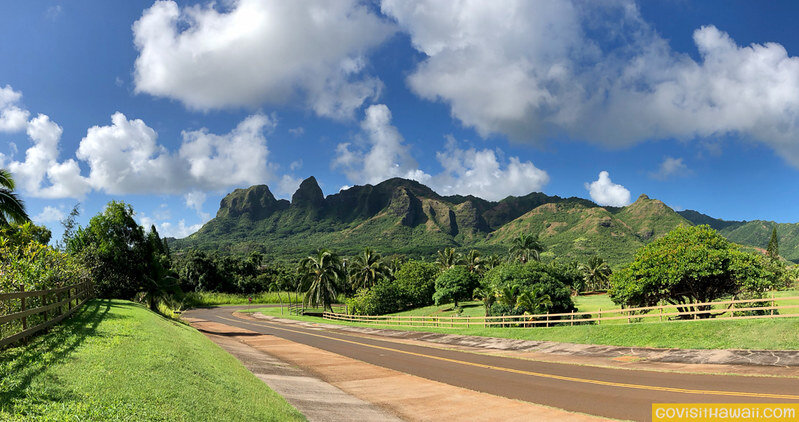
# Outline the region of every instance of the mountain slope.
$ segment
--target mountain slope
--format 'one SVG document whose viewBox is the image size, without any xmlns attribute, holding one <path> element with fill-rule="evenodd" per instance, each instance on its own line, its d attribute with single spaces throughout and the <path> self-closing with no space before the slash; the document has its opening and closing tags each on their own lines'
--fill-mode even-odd
<svg viewBox="0 0 799 422">
<path fill-rule="evenodd" d="M 428 187 L 415 181 L 396 178 L 374 185 L 356 186 L 325 197 L 315 178 L 311 177 L 302 182 L 290 201 L 276 199 L 267 186 L 259 185 L 233 191 L 222 200 L 217 215 L 197 232 L 184 239 L 172 239 L 171 244 L 176 250 L 194 248 L 239 254 L 257 250 L 272 259 L 296 259 L 324 246 L 345 254 L 354 254 L 369 245 L 386 255 L 399 254 L 426 258 L 445 247 L 474 248 L 490 253 L 504 253 L 513 239 L 524 233 L 538 233 L 547 248 L 544 257 L 582 260 L 597 253 L 616 266 L 630 261 L 637 249 L 682 224 L 711 224 L 734 242 L 765 248 L 769 238 L 772 222 L 725 222 L 694 211 L 676 212 L 662 202 L 643 195 L 627 207 L 601 207 L 590 201 L 579 198 L 564 198 L 538 193 L 506 198 L 496 203 L 471 196 L 441 196 Z M 799 225 L 778 225 L 782 250 L 789 259 L 799 259 Z"/>
</svg>

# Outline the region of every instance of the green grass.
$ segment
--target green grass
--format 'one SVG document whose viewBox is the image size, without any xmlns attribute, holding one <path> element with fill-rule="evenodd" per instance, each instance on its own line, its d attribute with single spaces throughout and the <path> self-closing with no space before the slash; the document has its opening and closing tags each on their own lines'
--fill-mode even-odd
<svg viewBox="0 0 799 422">
<path fill-rule="evenodd" d="M 799 350 L 799 318 L 748 320 L 727 320 L 687 321 L 617 324 L 525 328 L 456 328 L 452 329 L 428 327 L 422 328 L 403 327 L 333 321 L 315 317 L 281 315 L 286 318 L 311 322 L 413 331 L 419 331 L 504 338 L 623 346 L 630 347 L 694 348 L 699 349 L 746 349 Z M 267 315 L 281 316 L 278 308 L 262 308 L 252 310 Z"/>
<path fill-rule="evenodd" d="M 0 351 L 0 420 L 23 421 L 35 420 L 50 421 L 133 421 L 304 420 L 302 416 L 281 397 L 267 387 L 234 358 L 193 328 L 160 316 L 132 302 L 113 300 L 92 300 L 70 319 L 49 333 L 32 339 L 29 345 Z"/>
<path fill-rule="evenodd" d="M 185 308 L 211 306 L 248 304 L 251 296 L 254 304 L 268 304 L 289 303 L 289 293 L 285 292 L 264 292 L 250 295 L 209 292 L 190 292 L 185 295 L 184 302 Z M 298 300 L 297 294 L 292 292 L 290 295 L 291 301 L 302 300 L 304 295 L 300 292 Z"/>
</svg>

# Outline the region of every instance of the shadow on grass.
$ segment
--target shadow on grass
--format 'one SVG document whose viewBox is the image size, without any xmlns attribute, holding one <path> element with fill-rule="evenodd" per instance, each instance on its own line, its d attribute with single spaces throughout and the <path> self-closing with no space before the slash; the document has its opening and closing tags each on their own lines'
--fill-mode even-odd
<svg viewBox="0 0 799 422">
<path fill-rule="evenodd" d="M 34 378 L 45 371 L 51 366 L 64 361 L 87 337 L 96 335 L 97 328 L 103 319 L 115 315 L 107 315 L 111 307 L 124 307 L 107 300 L 92 300 L 86 304 L 70 318 L 49 332 L 32 339 L 28 345 L 11 348 L 0 352 L 0 377 L 3 381 L 0 385 L 0 409 L 7 410 L 17 400 L 27 396 L 27 390 Z M 64 397 L 55 397 L 56 400 Z"/>
</svg>

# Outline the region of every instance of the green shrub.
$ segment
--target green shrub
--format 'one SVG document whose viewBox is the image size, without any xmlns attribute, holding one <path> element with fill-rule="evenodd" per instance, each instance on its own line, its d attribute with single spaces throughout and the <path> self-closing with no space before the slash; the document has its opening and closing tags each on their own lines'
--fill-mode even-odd
<svg viewBox="0 0 799 422">
<path fill-rule="evenodd" d="M 472 293 L 479 283 L 478 277 L 464 266 L 460 265 L 456 265 L 443 272 L 435 281 L 435 292 L 433 296 L 436 305 L 452 301 L 457 308 L 459 300 L 460 301 L 469 299 Z"/>
<path fill-rule="evenodd" d="M 435 263 L 429 263 L 413 260 L 403 264 L 395 274 L 395 282 L 403 297 L 405 308 L 411 308 L 427 306 L 433 304 L 433 295 L 435 292 L 435 280 L 439 273 L 439 269 Z"/>
<path fill-rule="evenodd" d="M 402 293 L 396 284 L 386 280 L 382 280 L 369 289 L 359 289 L 355 296 L 347 301 L 348 308 L 350 313 L 360 315 L 379 315 L 396 312 L 402 309 L 404 305 L 403 297 Z"/>
</svg>

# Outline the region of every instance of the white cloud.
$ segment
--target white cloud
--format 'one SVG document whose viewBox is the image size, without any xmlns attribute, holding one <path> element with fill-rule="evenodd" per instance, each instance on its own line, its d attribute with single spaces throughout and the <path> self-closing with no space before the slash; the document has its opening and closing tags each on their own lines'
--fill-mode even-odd
<svg viewBox="0 0 799 422">
<path fill-rule="evenodd" d="M 136 92 L 177 99 L 190 108 L 204 110 L 227 107 L 254 106 L 265 103 L 282 104 L 298 98 L 319 115 L 340 118 L 347 118 L 368 99 L 378 95 L 382 85 L 378 79 L 365 74 L 365 55 L 394 32 L 393 26 L 356 0 L 307 2 L 270 0 L 239 0 L 234 2 L 180 7 L 173 1 L 156 1 L 133 26 L 134 42 L 139 52 L 134 71 Z"/>
<path fill-rule="evenodd" d="M 278 182 L 276 192 L 279 196 L 286 197 L 290 197 L 299 187 L 302 181 L 302 179 L 289 175 L 283 175 Z"/>
<path fill-rule="evenodd" d="M 521 0 L 493 1 L 467 0 L 459 2 L 382 0 L 382 12 L 397 19 L 400 26 L 409 33 L 414 47 L 427 56 L 407 78 L 410 89 L 423 98 L 442 101 L 450 105 L 452 115 L 484 136 L 499 133 L 522 142 L 542 142 L 547 135 L 558 134 L 611 146 L 623 146 L 651 139 L 679 138 L 684 139 L 732 134 L 767 144 L 793 164 L 799 166 L 799 57 L 789 56 L 783 45 L 772 43 L 739 46 L 725 33 L 710 25 L 696 30 L 693 38 L 701 57 L 698 61 L 675 51 L 644 21 L 633 1 L 599 2 L 533 2 Z"/>
<path fill-rule="evenodd" d="M 446 195 L 454 194 L 473 195 L 490 200 L 497 200 L 512 195 L 524 195 L 541 189 L 549 180 L 548 174 L 534 166 L 530 161 L 523 162 L 516 156 L 504 161 L 501 152 L 489 149 L 477 150 L 473 148 L 464 150 L 459 148 L 454 138 L 450 137 L 445 149 L 435 154 L 444 169 L 440 174 L 432 175 L 421 170 L 404 143 L 404 139 L 397 128 L 391 124 L 391 112 L 384 104 L 369 106 L 361 126 L 364 136 L 359 145 L 344 143 L 338 145 L 332 167 L 341 169 L 351 182 L 375 184 L 393 177 L 399 177 L 415 180 L 428 185 L 439 193 Z"/>
<path fill-rule="evenodd" d="M 32 218 L 32 220 L 38 223 L 42 223 L 55 222 L 61 221 L 65 216 L 63 212 L 59 209 L 55 207 L 51 206 L 45 206 L 43 210 L 37 215 Z"/>
<path fill-rule="evenodd" d="M 683 158 L 665 157 L 659 168 L 656 172 L 650 172 L 650 177 L 660 180 L 665 180 L 671 177 L 681 177 L 690 174 L 690 170 L 684 162 Z"/>
<path fill-rule="evenodd" d="M 25 162 L 14 161 L 0 154 L 0 166 L 7 167 L 15 176 L 19 182 L 21 188 L 33 196 L 48 198 L 83 197 L 90 189 L 87 180 L 80 175 L 80 168 L 75 160 L 71 159 L 59 163 L 59 143 L 63 129 L 46 115 L 40 114 L 26 123 L 26 132 L 33 145 L 25 151 Z"/>
<path fill-rule="evenodd" d="M 124 114 L 117 112 L 112 117 L 112 124 L 108 126 L 94 126 L 88 130 L 77 151 L 77 157 L 88 163 L 90 170 L 89 179 L 93 188 L 114 194 L 149 193 L 178 194 L 190 189 L 199 190 L 217 190 L 236 185 L 262 183 L 272 179 L 272 167 L 268 160 L 268 151 L 264 132 L 273 128 L 273 122 L 269 117 L 259 114 L 250 116 L 238 124 L 230 133 L 221 135 L 213 134 L 206 129 L 182 132 L 183 141 L 178 152 L 172 153 L 157 142 L 157 133 L 140 119 L 128 120 Z"/>
<path fill-rule="evenodd" d="M 21 93 L 13 90 L 11 86 L 7 85 L 4 87 L 0 87 L 0 132 L 5 132 L 12 133 L 24 130 L 27 126 L 27 122 L 30 112 L 20 107 L 19 103 L 22 97 Z"/>
<path fill-rule="evenodd" d="M 450 137 L 445 150 L 437 153 L 438 160 L 444 168 L 444 172 L 434 177 L 431 182 L 434 188 L 438 193 L 446 195 L 456 194 L 467 195 L 471 194 L 487 200 L 499 200 L 511 195 L 520 196 L 536 191 L 540 191 L 549 181 L 549 175 L 543 170 L 539 169 L 530 161 L 523 162 L 517 157 L 511 157 L 503 169 L 498 155 L 502 155 L 490 149 L 477 150 L 473 148 L 465 150 L 458 148 L 455 139 Z"/>
<path fill-rule="evenodd" d="M 589 192 L 591 199 L 599 205 L 604 206 L 609 206 L 622 207 L 630 204 L 630 191 L 623 186 L 612 182 L 607 171 L 601 171 L 597 180 L 590 183 L 585 183 L 585 187 Z"/>
<path fill-rule="evenodd" d="M 333 168 L 340 168 L 352 182 L 375 184 L 393 177 L 401 177 L 426 182 L 430 176 L 420 171 L 417 163 L 410 154 L 402 136 L 396 127 L 391 124 L 391 113 L 387 106 L 379 104 L 368 107 L 365 112 L 365 117 L 361 124 L 361 128 L 366 137 L 364 146 L 354 146 L 349 143 L 338 144 L 336 151 L 337 155 L 332 164 Z"/>
<path fill-rule="evenodd" d="M 305 132 L 304 128 L 300 126 L 301 127 L 292 128 L 287 131 L 293 136 L 296 137 L 302 136 Z"/>
<path fill-rule="evenodd" d="M 207 193 L 197 190 L 192 190 L 184 195 L 186 207 L 195 210 L 204 222 L 209 220 L 211 216 L 209 213 L 203 211 L 203 206 L 207 198 Z"/>
<path fill-rule="evenodd" d="M 193 186 L 207 190 L 220 189 L 231 186 L 248 185 L 267 182 L 273 178 L 273 165 L 267 161 L 269 153 L 264 132 L 274 130 L 275 123 L 273 118 L 257 113 L 245 119 L 230 133 L 223 135 L 210 134 L 206 129 L 183 132 L 183 142 L 178 156 L 187 163 Z"/>
<path fill-rule="evenodd" d="M 200 192 L 221 190 L 233 186 L 249 185 L 268 182 L 274 179 L 276 166 L 269 162 L 266 133 L 275 128 L 275 117 L 257 114 L 247 117 L 227 134 L 214 134 L 205 129 L 182 132 L 182 142 L 178 151 L 170 151 L 158 143 L 157 132 L 140 119 L 130 119 L 118 112 L 111 115 L 111 125 L 90 127 L 75 153 L 76 158 L 88 167 L 88 177 L 83 176 L 78 160 L 70 158 L 59 162 L 59 145 L 63 129 L 46 115 L 40 114 L 25 124 L 26 132 L 33 145 L 25 151 L 25 161 L 16 161 L 11 157 L 0 153 L 0 167 L 8 168 L 16 177 L 22 190 L 31 196 L 49 198 L 82 197 L 93 190 L 114 194 L 138 194 L 151 193 L 180 194 L 190 191 Z M 8 87 L 0 90 L 0 102 L 11 105 L 22 96 Z M 194 205 L 199 199 L 198 194 L 192 192 Z M 207 220 L 207 215 L 198 209 L 199 215 Z"/>
</svg>

